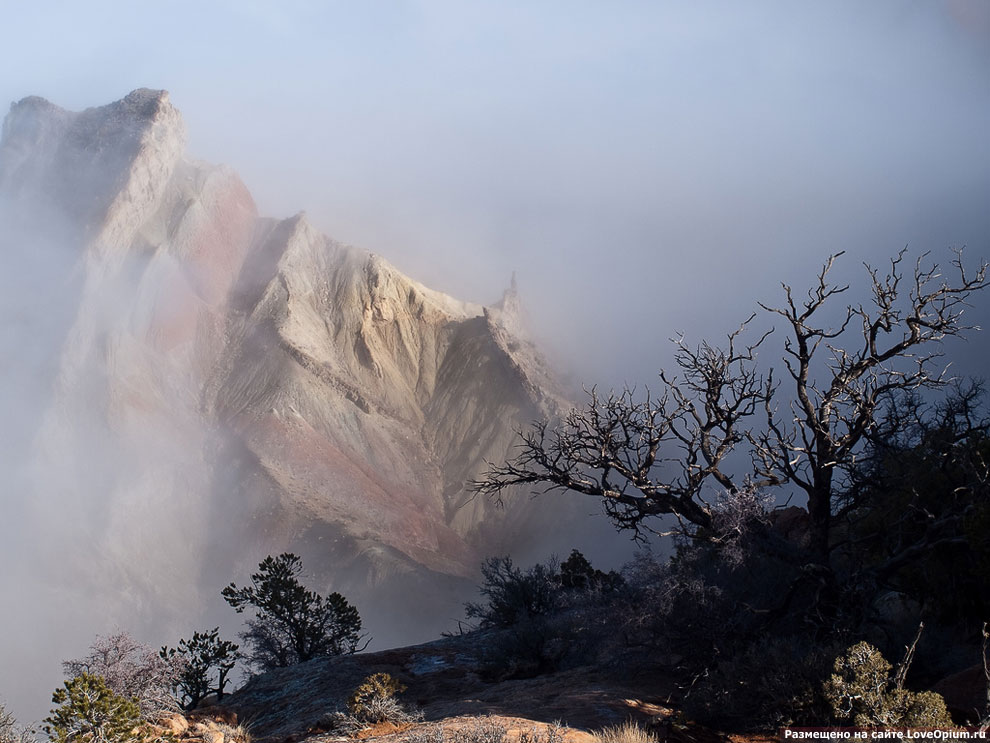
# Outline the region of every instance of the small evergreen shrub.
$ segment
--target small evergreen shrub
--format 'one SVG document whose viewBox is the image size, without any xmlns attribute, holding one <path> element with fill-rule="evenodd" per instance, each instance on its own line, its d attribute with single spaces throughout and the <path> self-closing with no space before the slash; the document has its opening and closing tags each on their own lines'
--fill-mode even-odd
<svg viewBox="0 0 990 743">
<path fill-rule="evenodd" d="M 573 662 L 580 663 L 590 661 L 607 637 L 614 634 L 613 604 L 626 582 L 618 573 L 598 571 L 578 550 L 574 550 L 562 564 L 552 557 L 525 570 L 516 567 L 508 556 L 488 558 L 481 566 L 483 581 L 479 591 L 487 601 L 465 604 L 466 614 L 482 628 L 503 630 L 493 634 L 482 656 L 482 675 L 488 679 L 529 678 L 558 670 Z"/>
<path fill-rule="evenodd" d="M 875 647 L 865 642 L 858 642 L 835 660 L 832 677 L 823 685 L 823 693 L 838 721 L 860 727 L 882 726 L 887 727 L 952 727 L 953 723 L 941 696 L 932 692 L 912 692 L 899 687 L 891 676 L 892 666 Z"/>
<path fill-rule="evenodd" d="M 469 603 L 465 605 L 466 617 L 479 620 L 479 625 L 484 628 L 505 628 L 535 617 L 545 616 L 555 611 L 558 606 L 560 590 L 558 567 L 555 561 L 535 565 L 524 572 L 514 565 L 509 556 L 487 558 L 481 566 L 483 582 L 479 592 L 487 599 L 486 603 Z"/>
<path fill-rule="evenodd" d="M 612 570 L 606 573 L 593 567 L 589 560 L 578 550 L 574 548 L 568 558 L 560 564 L 558 580 L 561 588 L 567 591 L 591 591 L 612 592 L 617 590 L 623 586 L 625 582 L 621 575 Z"/>
<path fill-rule="evenodd" d="M 580 551 L 575 549 L 562 564 L 552 557 L 546 562 L 534 565 L 525 571 L 515 566 L 509 556 L 491 557 L 483 562 L 481 569 L 483 580 L 479 590 L 486 601 L 482 603 L 469 602 L 465 606 L 467 618 L 477 619 L 481 628 L 506 628 L 541 617 L 557 614 L 575 605 L 586 605 L 617 591 L 625 585 L 624 578 L 614 571 L 606 573 L 593 567 Z"/>
<path fill-rule="evenodd" d="M 404 685 L 387 673 L 375 673 L 364 680 L 351 694 L 347 701 L 347 708 L 351 716 L 360 722 L 371 723 L 391 722 L 396 723 L 409 721 L 413 719 L 396 697 L 407 689 Z"/>
<path fill-rule="evenodd" d="M 52 701 L 56 706 L 44 721 L 43 729 L 53 743 L 128 743 L 141 740 L 140 728 L 142 721 L 140 706 L 137 698 L 119 696 L 112 691 L 102 677 L 84 672 L 64 682 L 63 687 L 53 692 Z"/>
</svg>

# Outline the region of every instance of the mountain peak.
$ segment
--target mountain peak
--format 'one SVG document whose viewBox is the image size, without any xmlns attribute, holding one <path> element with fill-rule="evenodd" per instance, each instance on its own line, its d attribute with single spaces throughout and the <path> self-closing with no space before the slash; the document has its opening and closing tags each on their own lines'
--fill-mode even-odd
<svg viewBox="0 0 990 743">
<path fill-rule="evenodd" d="M 169 103 L 169 94 L 167 90 L 161 89 L 139 88 L 132 91 L 124 97 L 123 101 L 129 105 L 136 106 L 152 105 L 157 106 L 163 105 Z"/>
<path fill-rule="evenodd" d="M 512 271 L 509 285 L 498 302 L 486 309 L 486 314 L 494 320 L 511 334 L 524 338 L 529 337 L 526 331 L 525 312 L 518 291 L 516 272 Z"/>
<path fill-rule="evenodd" d="M 170 104 L 167 90 L 136 89 L 117 102 L 76 112 L 67 111 L 40 97 L 28 97 L 12 105 L 3 125 L 3 137 L 0 143 L 0 194 L 52 210 L 50 215 L 68 219 L 90 237 L 119 221 L 115 213 L 139 211 L 126 217 L 133 223 L 145 219 L 144 209 L 153 209 L 184 152 L 186 133 L 180 113 Z M 117 242 L 121 237 L 113 230 L 104 236 L 104 242 Z"/>
<path fill-rule="evenodd" d="M 87 584 L 102 617 L 128 615 L 130 598 L 149 606 L 163 593 L 194 592 L 179 576 L 228 573 L 253 559 L 257 550 L 297 552 L 308 561 L 322 585 L 380 602 L 400 602 L 423 621 L 409 630 L 387 629 L 407 641 L 418 628 L 445 620 L 484 555 L 507 551 L 561 522 L 559 505 L 526 500 L 510 512 L 470 493 L 468 484 L 515 446 L 515 431 L 554 412 L 558 396 L 533 344 L 520 338 L 518 287 L 513 276 L 499 304 L 489 309 L 453 298 L 412 280 L 381 258 L 323 235 L 302 213 L 285 220 L 260 218 L 249 192 L 232 171 L 191 159 L 185 153 L 185 126 L 165 90 L 137 89 L 115 103 L 71 113 L 40 98 L 27 98 L 10 109 L 0 142 L 0 207 L 34 217 L 22 233 L 34 236 L 46 224 L 58 225 L 72 251 L 38 260 L 35 241 L 0 234 L 9 260 L 46 266 L 75 262 L 73 292 L 63 292 L 57 323 L 42 341 L 53 368 L 29 420 L 40 422 L 23 440 L 39 441 L 28 501 L 38 519 L 67 509 L 62 495 L 71 489 L 78 513 L 115 515 L 82 531 L 71 516 L 44 527 L 91 556 L 78 562 L 93 566 L 109 545 L 120 546 Z M 45 299 L 46 271 L 25 292 Z"/>
</svg>

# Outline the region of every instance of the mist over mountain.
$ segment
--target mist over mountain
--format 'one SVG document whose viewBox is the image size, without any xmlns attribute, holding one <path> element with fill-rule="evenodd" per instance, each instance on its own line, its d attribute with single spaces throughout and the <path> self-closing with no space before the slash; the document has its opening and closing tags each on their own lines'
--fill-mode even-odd
<svg viewBox="0 0 990 743">
<path fill-rule="evenodd" d="M 672 368 L 671 336 L 718 341 L 761 303 L 780 305 L 782 281 L 802 292 L 829 253 L 845 251 L 833 274 L 854 303 L 866 297 L 862 262 L 881 267 L 903 247 L 946 265 L 947 249 L 963 247 L 973 262 L 989 255 L 990 6 L 984 0 L 787 2 L 623 3 L 405 1 L 395 4 L 325 2 L 46 3 L 5 7 L 0 100 L 15 103 L 0 155 L 0 464 L 1 548 L 0 695 L 22 722 L 44 715 L 63 658 L 78 657 L 97 634 L 121 626 L 154 646 L 220 623 L 231 638 L 241 623 L 216 593 L 228 580 L 242 581 L 268 552 L 296 543 L 316 588 L 334 586 L 356 601 L 379 646 L 432 636 L 438 617 L 452 626 L 475 554 L 519 548 L 519 563 L 580 547 L 600 567 L 616 566 L 630 544 L 601 519 L 541 521 L 544 498 L 501 513 L 467 498 L 458 482 L 514 423 L 558 405 L 560 394 L 519 332 L 518 303 L 523 300 L 535 343 L 564 380 L 586 386 L 655 385 L 658 367 Z M 945 346 L 953 374 L 985 376 L 989 361 L 984 331 Z M 167 87 L 183 118 L 153 92 L 83 112 L 144 85 Z M 988 327 L 990 301 L 978 297 L 966 323 Z M 519 296 L 495 307 L 514 269 L 519 273 Z M 387 256 L 389 263 L 323 238 L 320 232 Z M 387 601 L 392 585 L 419 603 L 401 608 Z M 763 360 L 776 359 L 778 332 L 763 346 Z M 402 275 L 472 303 L 440 298 Z M 597 502 L 573 501 L 581 515 L 598 512 Z M 752 328 L 760 334 L 774 322 L 760 315 Z M 192 159 L 231 163 L 237 174 Z"/>
<path fill-rule="evenodd" d="M 540 537 L 541 550 L 567 549 L 579 539 L 575 508 L 557 501 L 521 498 L 506 510 L 466 489 L 489 460 L 505 460 L 518 430 L 537 418 L 556 415 L 568 405 L 539 351 L 525 335 L 514 280 L 500 301 L 485 307 L 452 299 L 405 276 L 380 257 L 322 236 L 301 214 L 286 220 L 264 219 L 234 171 L 188 158 L 184 122 L 165 92 L 141 89 L 112 104 L 75 113 L 34 97 L 12 106 L 0 142 L 0 199 L 3 203 L 5 411 L 5 441 L 4 596 L 22 596 L 25 604 L 5 618 L 4 634 L 25 640 L 3 646 L 1 666 L 29 669 L 24 687 L 41 702 L 58 678 L 58 662 L 86 645 L 93 634 L 120 626 L 165 639 L 219 618 L 218 588 L 248 573 L 264 555 L 293 550 L 304 558 L 317 590 L 338 589 L 356 601 L 379 644 L 426 638 L 451 625 L 485 555 L 523 551 Z"/>
</svg>

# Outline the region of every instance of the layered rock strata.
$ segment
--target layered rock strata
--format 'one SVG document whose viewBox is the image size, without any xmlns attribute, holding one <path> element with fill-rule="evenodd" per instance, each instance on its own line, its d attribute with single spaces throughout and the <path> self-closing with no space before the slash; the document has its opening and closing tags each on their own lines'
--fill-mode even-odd
<svg viewBox="0 0 990 743">
<path fill-rule="evenodd" d="M 27 318 L 3 343 L 31 347 L 32 364 L 10 364 L 6 401 L 19 407 L 7 467 L 20 495 L 5 505 L 25 524 L 44 524 L 43 542 L 59 549 L 38 549 L 34 558 L 71 585 L 102 586 L 108 600 L 155 613 L 159 596 L 188 597 L 191 584 L 214 590 L 270 553 L 291 549 L 303 555 L 321 586 L 363 592 L 373 604 L 400 587 L 425 616 L 436 610 L 435 597 L 475 571 L 483 555 L 511 549 L 548 524 L 538 502 L 502 511 L 465 489 L 488 460 L 504 460 L 520 427 L 559 410 L 563 402 L 541 356 L 520 331 L 514 287 L 490 308 L 458 301 L 409 279 L 381 258 L 322 236 L 302 215 L 283 220 L 262 218 L 245 186 L 232 171 L 188 158 L 183 121 L 164 91 L 137 90 L 116 103 L 73 114 L 37 97 L 15 103 L 5 121 L 0 156 L 6 308 Z"/>
</svg>

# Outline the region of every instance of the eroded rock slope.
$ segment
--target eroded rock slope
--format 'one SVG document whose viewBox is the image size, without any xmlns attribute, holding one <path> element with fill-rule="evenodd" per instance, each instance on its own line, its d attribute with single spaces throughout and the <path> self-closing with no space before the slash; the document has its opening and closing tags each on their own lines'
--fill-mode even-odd
<svg viewBox="0 0 990 743">
<path fill-rule="evenodd" d="M 464 489 L 488 461 L 505 458 L 516 430 L 536 418 L 556 413 L 563 403 L 537 350 L 520 334 L 515 289 L 490 308 L 458 301 L 407 278 L 381 258 L 322 236 L 302 215 L 283 220 L 262 218 L 244 185 L 231 170 L 192 160 L 186 155 L 184 122 L 163 91 L 137 90 L 116 103 L 74 114 L 36 97 L 15 103 L 5 121 L 0 153 L 5 308 L 27 318 L 4 340 L 5 352 L 30 347 L 32 363 L 11 364 L 5 400 L 19 409 L 6 464 L 17 480 L 19 519 L 45 525 L 44 541 L 61 547 L 32 555 L 68 584 L 106 589 L 107 603 L 160 612 L 163 596 L 191 606 L 190 586 L 219 587 L 267 554 L 287 549 L 301 553 L 323 586 L 384 596 L 398 585 L 424 615 L 437 610 L 436 597 L 475 571 L 482 556 L 509 549 L 547 526 L 538 501 L 502 511 Z"/>
</svg>

